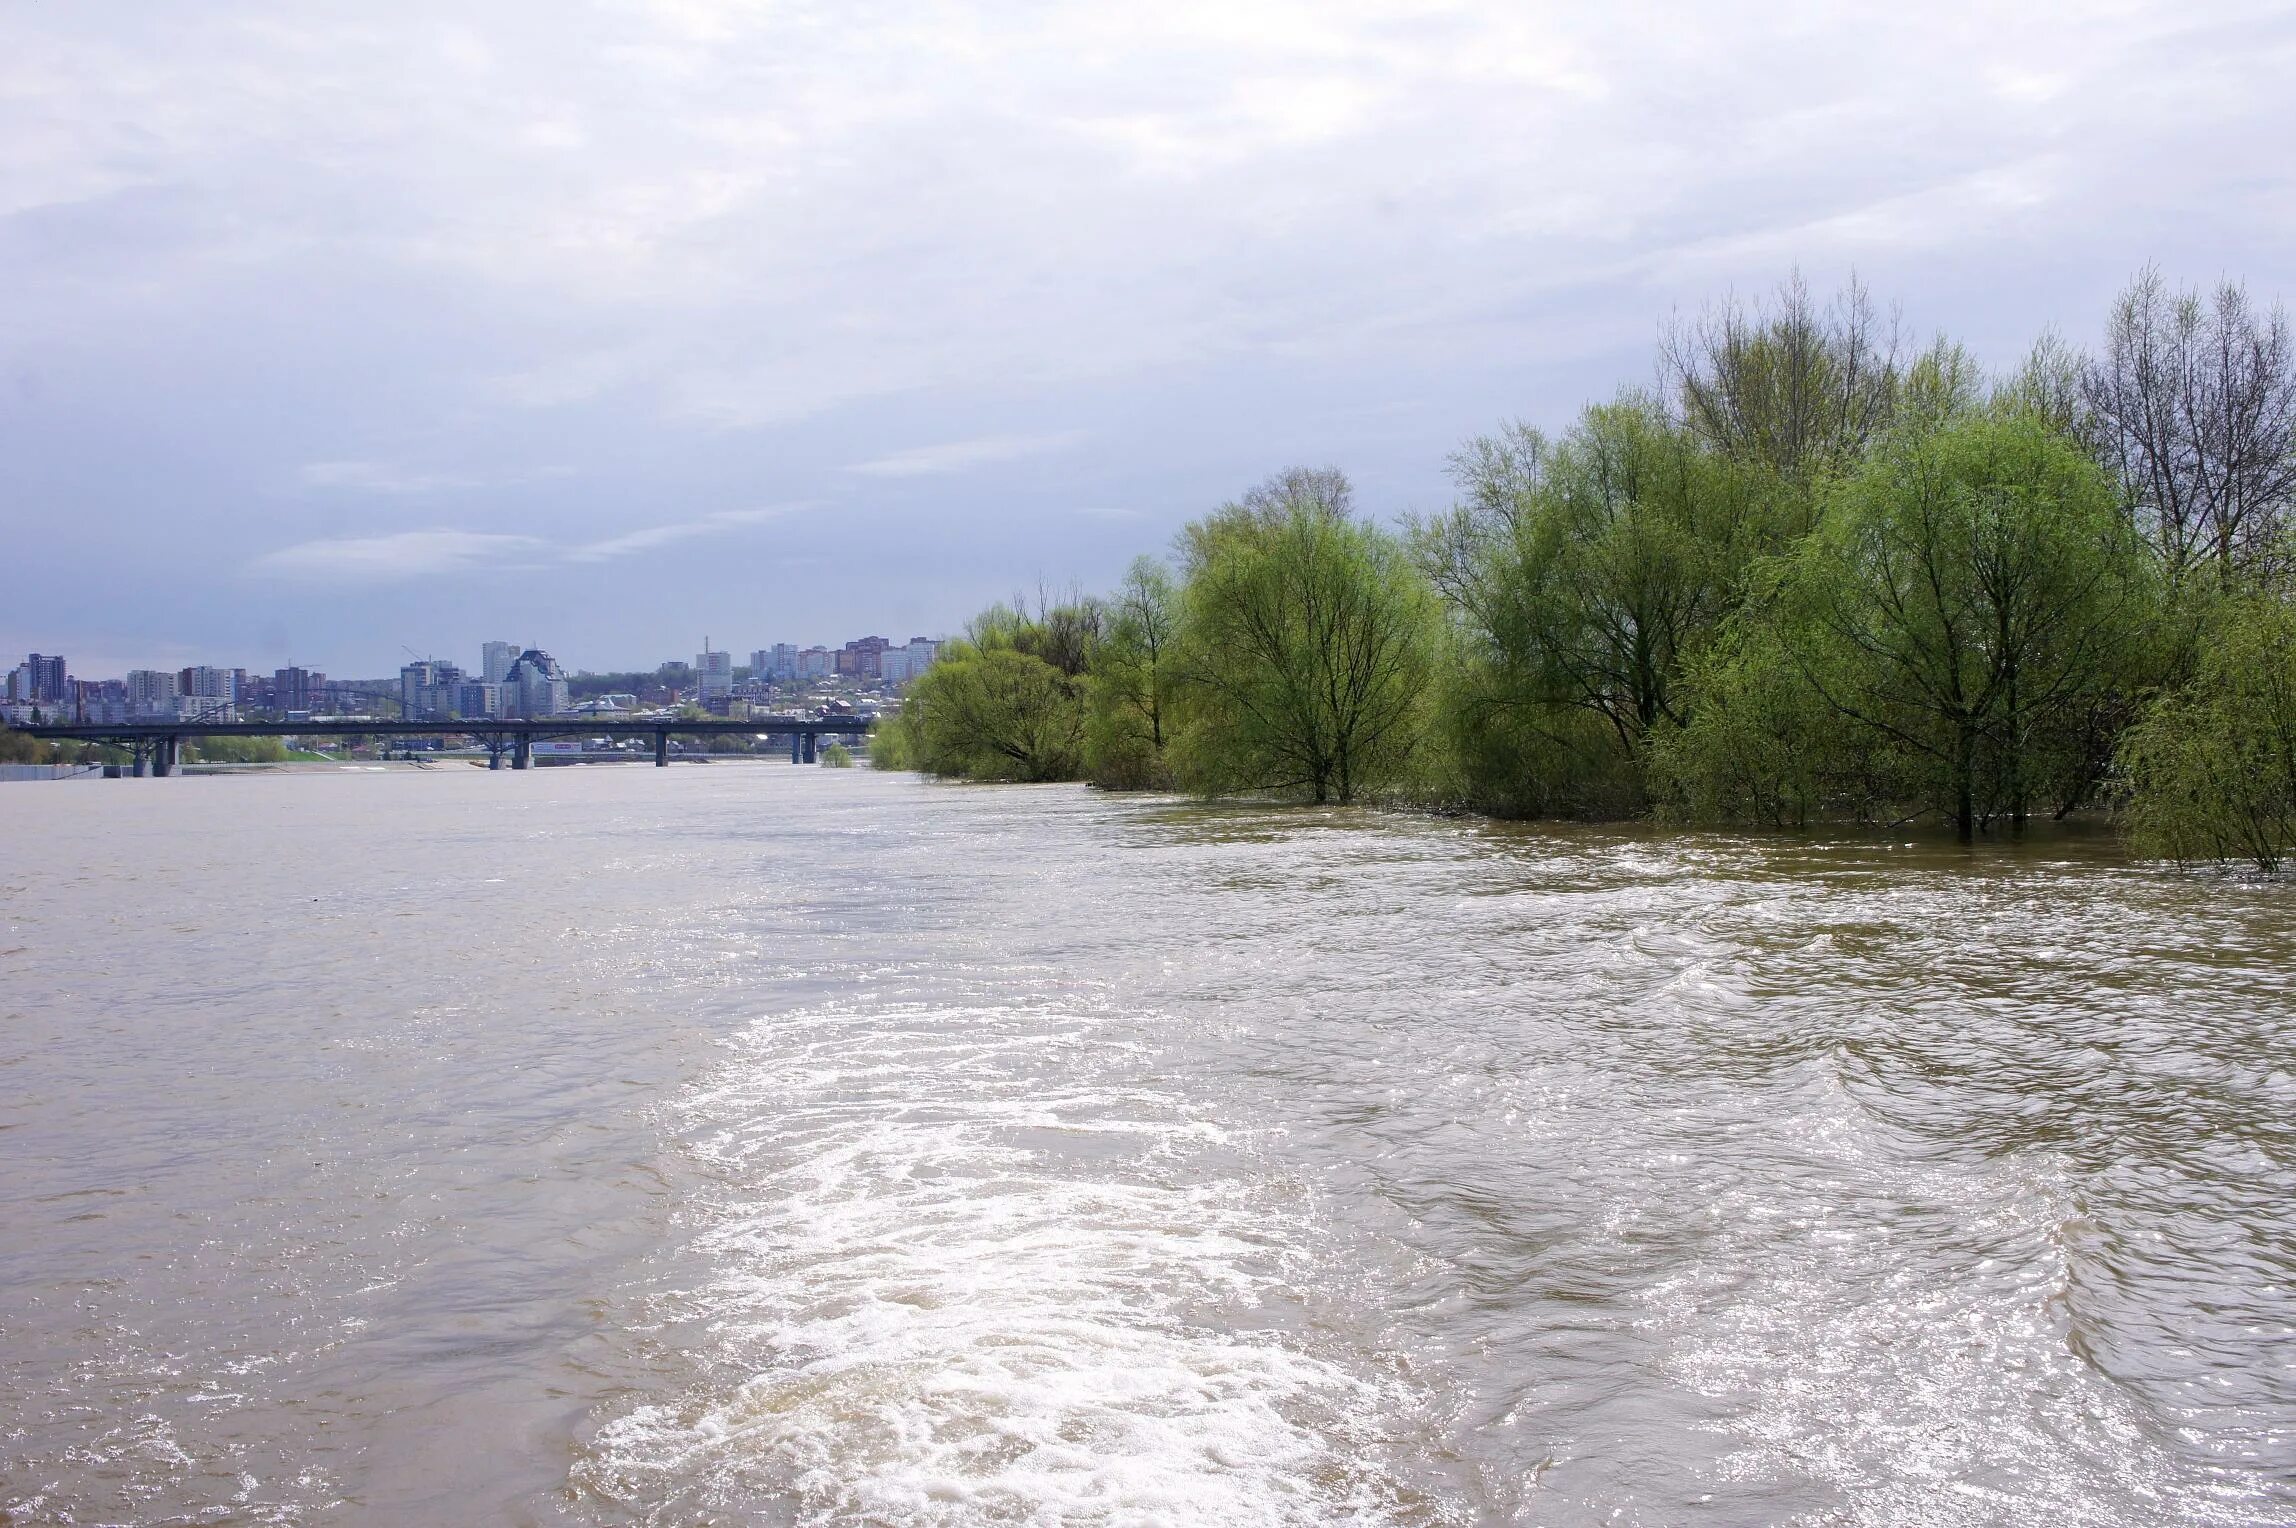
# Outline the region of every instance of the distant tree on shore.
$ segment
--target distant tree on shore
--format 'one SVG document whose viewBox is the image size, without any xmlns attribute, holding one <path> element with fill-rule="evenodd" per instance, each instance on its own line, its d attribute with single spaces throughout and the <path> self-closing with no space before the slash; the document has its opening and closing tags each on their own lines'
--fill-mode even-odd
<svg viewBox="0 0 2296 1528">
<path fill-rule="evenodd" d="M 0 764 L 38 764 L 55 762 L 58 755 L 54 745 L 0 726 Z"/>
</svg>

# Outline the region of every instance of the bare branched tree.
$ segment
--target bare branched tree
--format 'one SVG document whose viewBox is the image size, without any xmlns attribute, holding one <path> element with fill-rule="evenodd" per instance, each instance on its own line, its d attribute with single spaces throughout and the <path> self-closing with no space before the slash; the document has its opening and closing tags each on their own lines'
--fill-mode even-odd
<svg viewBox="0 0 2296 1528">
<path fill-rule="evenodd" d="M 2198 290 L 2172 291 L 2156 268 L 2146 268 L 2117 300 L 2108 324 L 2104 352 L 2087 367 L 2081 387 L 2097 450 L 2118 478 L 2129 511 L 2174 575 L 2211 560 L 2223 577 L 2267 571 L 2281 555 L 2296 496 L 2296 349 L 2284 310 L 2258 311 L 2240 284 L 2225 282 L 2205 301 Z"/>
</svg>

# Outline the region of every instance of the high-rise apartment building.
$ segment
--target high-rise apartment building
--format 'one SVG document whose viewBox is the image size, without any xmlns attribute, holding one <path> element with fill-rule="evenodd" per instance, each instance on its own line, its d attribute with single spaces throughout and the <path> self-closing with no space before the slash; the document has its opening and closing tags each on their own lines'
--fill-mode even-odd
<svg viewBox="0 0 2296 1528">
<path fill-rule="evenodd" d="M 869 636 L 846 643 L 837 663 L 837 672 L 859 678 L 875 678 L 881 675 L 880 657 L 891 645 L 888 639 L 881 636 Z"/>
<path fill-rule="evenodd" d="M 22 698 L 38 703 L 61 702 L 70 697 L 64 656 L 30 653 L 26 663 L 30 693 Z"/>
<path fill-rule="evenodd" d="M 789 643 L 778 643 L 753 651 L 750 656 L 750 667 L 754 678 L 777 682 L 785 682 L 796 679 L 798 647 Z"/>
<path fill-rule="evenodd" d="M 527 649 L 520 654 L 503 681 L 505 714 L 528 717 L 557 715 L 567 711 L 570 701 L 570 687 L 555 660 L 542 649 Z"/>
<path fill-rule="evenodd" d="M 705 649 L 696 656 L 694 668 L 696 677 L 697 698 L 706 708 L 713 700 L 723 701 L 730 697 L 733 679 L 732 657 L 730 652 L 710 650 L 705 638 Z"/>
<path fill-rule="evenodd" d="M 482 683 L 499 685 L 506 679 L 513 665 L 517 662 L 522 650 L 519 644 L 513 642 L 489 641 L 482 644 Z"/>
<path fill-rule="evenodd" d="M 509 686 L 465 677 L 454 687 L 452 709 L 457 716 L 465 718 L 497 717 L 507 714 L 506 697 L 509 693 Z"/>
<path fill-rule="evenodd" d="M 457 665 L 436 660 L 422 660 L 402 667 L 400 678 L 401 714 L 410 719 L 441 718 L 457 714 L 463 673 Z"/>
<path fill-rule="evenodd" d="M 319 707 L 325 681 L 324 674 L 297 667 L 278 669 L 273 676 L 271 702 L 276 709 L 283 711 L 311 711 Z"/>
<path fill-rule="evenodd" d="M 234 702 L 239 698 L 235 670 L 206 666 L 193 666 L 178 670 L 178 694 L 185 696 L 218 701 Z"/>
<path fill-rule="evenodd" d="M 176 672 L 144 670 L 131 670 L 125 677 L 129 715 L 132 720 L 174 719 L 176 698 L 181 694 L 179 676 Z"/>
</svg>

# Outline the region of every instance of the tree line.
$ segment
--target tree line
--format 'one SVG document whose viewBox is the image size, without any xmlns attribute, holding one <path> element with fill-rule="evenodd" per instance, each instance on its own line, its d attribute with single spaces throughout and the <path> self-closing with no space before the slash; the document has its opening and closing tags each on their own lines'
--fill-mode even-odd
<svg viewBox="0 0 2296 1528">
<path fill-rule="evenodd" d="M 1665 334 L 1655 384 L 1588 407 L 1559 435 L 1511 424 L 1452 455 L 1453 508 L 1388 527 L 1358 513 L 1346 478 L 1333 469 L 1290 469 L 1186 527 L 1169 557 L 1137 560 L 1114 593 L 1003 604 L 977 616 L 881 732 L 878 762 L 947 776 L 1403 803 L 1522 817 L 1632 818 L 1740 826 L 1937 822 L 1966 839 L 2088 809 L 2115 810 L 2144 854 L 2276 866 L 2296 845 L 2296 360 L 2284 312 L 2259 306 L 2238 283 L 2183 291 L 2148 269 L 2117 300 L 2092 351 L 2048 335 L 2007 375 L 1990 375 L 1947 339 L 1914 345 L 1857 283 L 1823 301 L 1794 278 L 1764 302 L 1726 304 Z"/>
</svg>

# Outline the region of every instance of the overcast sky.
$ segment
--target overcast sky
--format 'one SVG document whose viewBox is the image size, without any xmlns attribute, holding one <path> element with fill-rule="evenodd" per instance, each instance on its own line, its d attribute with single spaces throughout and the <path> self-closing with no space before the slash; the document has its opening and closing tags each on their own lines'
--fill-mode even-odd
<svg viewBox="0 0 2296 1528">
<path fill-rule="evenodd" d="M 450 5 L 0 0 L 0 653 L 64 652 L 82 677 L 198 662 L 385 674 L 412 648 L 474 665 L 484 639 L 540 644 L 574 667 L 646 666 L 699 649 L 942 632 L 1015 587 L 1101 585 L 1188 520 L 1290 463 L 1342 466 L 1377 515 L 1443 506 L 1447 452 L 1510 417 L 1559 428 L 1583 402 L 1647 380 L 1668 315 L 1772 287 L 1797 265 L 1821 288 L 1855 270 L 1921 334 L 1943 329 L 2004 364 L 2048 324 L 2086 342 L 2114 291 L 2147 260 L 2182 282 L 2241 275 L 2263 297 L 2296 296 L 2296 25 L 2285 3 L 2018 5 L 1174 3 L 1070 6 L 622 0 Z"/>
</svg>

